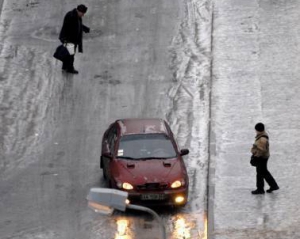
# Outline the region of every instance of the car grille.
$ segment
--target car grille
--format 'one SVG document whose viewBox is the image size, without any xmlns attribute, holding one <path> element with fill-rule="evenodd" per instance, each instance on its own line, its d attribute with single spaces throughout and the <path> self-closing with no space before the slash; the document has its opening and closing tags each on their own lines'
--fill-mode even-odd
<svg viewBox="0 0 300 239">
<path fill-rule="evenodd" d="M 138 184 L 137 189 L 140 190 L 163 190 L 167 188 L 167 184 L 153 183 L 145 183 L 147 184 L 139 185 Z"/>
</svg>

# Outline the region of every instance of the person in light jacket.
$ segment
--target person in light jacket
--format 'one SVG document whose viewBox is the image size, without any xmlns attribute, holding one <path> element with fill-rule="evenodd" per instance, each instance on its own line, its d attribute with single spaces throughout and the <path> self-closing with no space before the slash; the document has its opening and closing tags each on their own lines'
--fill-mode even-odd
<svg viewBox="0 0 300 239">
<path fill-rule="evenodd" d="M 266 192 L 270 193 L 275 190 L 278 190 L 279 188 L 275 180 L 267 168 L 267 163 L 270 156 L 269 147 L 269 139 L 268 135 L 265 131 L 265 127 L 263 123 L 257 123 L 255 126 L 256 134 L 255 141 L 251 149 L 251 152 L 253 156 L 257 158 L 256 173 L 257 171 L 256 179 L 256 183 L 257 189 L 253 191 L 252 190 L 252 194 L 263 194 L 265 193 L 264 188 L 264 179 L 268 183 L 270 187 Z"/>
<path fill-rule="evenodd" d="M 81 53 L 83 52 L 83 47 L 82 40 L 83 32 L 88 33 L 90 32 L 90 29 L 82 23 L 82 18 L 86 13 L 88 8 L 85 5 L 81 4 L 74 9 L 70 11 L 65 15 L 62 27 L 59 35 L 59 39 L 67 48 L 70 54 L 70 56 L 66 58 L 63 62 L 62 69 L 70 73 L 74 74 L 78 74 L 78 71 L 74 67 L 74 57 L 77 50 Z"/>
</svg>

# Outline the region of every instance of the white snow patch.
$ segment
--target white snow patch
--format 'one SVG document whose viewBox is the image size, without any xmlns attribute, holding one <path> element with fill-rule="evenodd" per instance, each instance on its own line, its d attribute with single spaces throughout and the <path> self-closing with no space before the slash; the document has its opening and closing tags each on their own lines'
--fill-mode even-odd
<svg viewBox="0 0 300 239">
<path fill-rule="evenodd" d="M 209 132 L 210 100 L 211 58 L 211 36 L 212 2 L 208 0 L 190 0 L 187 2 L 186 17 L 182 23 L 179 33 L 174 39 L 170 50 L 172 57 L 172 67 L 177 84 L 169 90 L 169 96 L 172 100 L 171 110 L 166 117 L 174 133 L 177 137 L 178 143 L 181 147 L 185 147 L 190 149 L 190 153 L 185 159 L 190 179 L 190 194 L 188 206 L 185 208 L 191 216 L 199 217 L 197 229 L 204 226 L 204 220 L 203 215 L 206 208 L 206 196 L 207 176 L 208 154 Z"/>
</svg>

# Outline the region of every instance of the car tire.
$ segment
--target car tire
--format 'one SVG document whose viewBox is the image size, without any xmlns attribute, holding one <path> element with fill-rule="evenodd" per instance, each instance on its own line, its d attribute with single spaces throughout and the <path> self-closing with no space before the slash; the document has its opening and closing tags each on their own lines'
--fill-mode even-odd
<svg viewBox="0 0 300 239">
<path fill-rule="evenodd" d="M 113 181 L 111 180 L 107 180 L 107 184 L 108 188 L 115 188 L 117 187 L 114 187 Z"/>
<path fill-rule="evenodd" d="M 106 181 L 107 180 L 107 176 L 106 171 L 103 167 L 103 177 Z"/>
<path fill-rule="evenodd" d="M 100 168 L 103 169 L 103 164 L 102 155 L 100 158 Z"/>
</svg>

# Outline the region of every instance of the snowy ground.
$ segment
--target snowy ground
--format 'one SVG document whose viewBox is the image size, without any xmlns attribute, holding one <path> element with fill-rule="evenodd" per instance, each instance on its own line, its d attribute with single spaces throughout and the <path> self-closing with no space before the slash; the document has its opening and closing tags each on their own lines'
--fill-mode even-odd
<svg viewBox="0 0 300 239">
<path fill-rule="evenodd" d="M 160 210 L 160 214 L 166 226 L 169 239 L 205 238 L 224 239 L 262 238 L 289 239 L 299 238 L 298 174 L 299 110 L 299 17 L 300 3 L 294 1 L 182 0 L 88 0 L 84 3 L 90 7 L 83 21 L 93 29 L 84 39 L 84 54 L 76 56 L 76 66 L 81 73 L 76 76 L 65 75 L 60 70 L 61 65 L 52 58 L 53 51 L 59 43 L 57 38 L 64 14 L 82 2 L 71 0 L 5 0 L 0 2 L 2 9 L 0 17 L 0 159 L 0 234 L 3 239 L 32 238 L 53 238 L 154 239 L 159 238 L 159 227 L 151 216 L 133 212 L 117 213 L 111 218 L 96 214 L 87 208 L 85 197 L 90 187 L 105 187 L 99 167 L 100 145 L 102 135 L 108 124 L 117 118 L 134 117 L 160 117 L 168 120 L 181 148 L 190 148 L 190 155 L 185 158 L 191 182 L 189 204 L 181 211 Z M 255 170 L 249 165 L 250 150 L 254 137 L 254 124 L 259 121 L 264 121 L 270 134 L 271 152 L 270 169 L 281 188 L 278 192 L 261 196 L 254 196 L 249 192 L 255 188 Z"/>
<path fill-rule="evenodd" d="M 211 3 L 204 1 L 130 1 L 102 1 L 90 0 L 85 3 L 90 8 L 83 21 L 93 29 L 84 39 L 84 54 L 76 57 L 76 66 L 81 73 L 77 76 L 64 75 L 60 69 L 61 65 L 52 58 L 53 51 L 59 43 L 57 38 L 64 14 L 78 4 L 73 1 L 19 0 L 5 0 L 3 4 L 0 23 L 1 121 L 1 204 L 0 233 L 2 238 L 133 238 L 158 238 L 159 227 L 151 216 L 130 212 L 125 214 L 117 213 L 111 218 L 95 214 L 87 208 L 85 197 L 90 187 L 105 186 L 99 166 L 100 144 L 102 135 L 107 126 L 116 118 L 135 117 L 160 117 L 168 120 L 181 147 L 188 147 L 192 153 L 186 158 L 191 183 L 189 204 L 180 211 L 162 210 L 160 214 L 166 225 L 169 238 L 201 238 L 206 236 L 206 200 L 210 67 Z M 119 230 L 125 225 L 126 230 L 123 236 Z"/>
<path fill-rule="evenodd" d="M 300 221 L 298 200 L 299 194 L 299 168 L 298 157 L 299 153 L 300 127 L 299 118 L 300 114 L 299 61 L 299 51 L 300 29 L 298 24 L 300 5 L 298 1 L 243 1 L 226 0 L 214 2 L 214 7 L 212 103 L 212 140 L 211 161 L 214 166 L 214 185 L 212 197 L 212 212 L 214 219 L 212 238 L 218 239 L 249 238 L 295 239 L 300 237 L 300 231 L 298 226 Z M 250 148 L 255 136 L 254 125 L 260 121 L 265 123 L 270 137 L 270 144 L 271 156 L 269 160 L 269 169 L 279 184 L 280 190 L 270 194 L 255 196 L 251 195 L 251 190 L 255 189 L 255 169 L 249 165 Z M 264 189 L 269 189 L 267 184 Z"/>
</svg>

